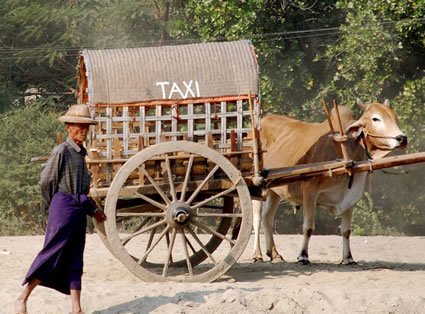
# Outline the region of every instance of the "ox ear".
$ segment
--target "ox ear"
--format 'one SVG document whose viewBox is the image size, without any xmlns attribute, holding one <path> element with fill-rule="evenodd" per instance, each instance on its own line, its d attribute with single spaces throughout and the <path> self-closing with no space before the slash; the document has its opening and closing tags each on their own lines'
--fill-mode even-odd
<svg viewBox="0 0 425 314">
<path fill-rule="evenodd" d="M 365 111 L 368 105 L 369 104 L 364 103 L 360 98 L 357 98 L 356 102 L 359 107 L 364 111 Z"/>
<path fill-rule="evenodd" d="M 346 131 L 345 133 L 351 138 L 357 138 L 362 135 L 365 124 L 360 120 L 357 120 L 347 127 Z"/>
</svg>

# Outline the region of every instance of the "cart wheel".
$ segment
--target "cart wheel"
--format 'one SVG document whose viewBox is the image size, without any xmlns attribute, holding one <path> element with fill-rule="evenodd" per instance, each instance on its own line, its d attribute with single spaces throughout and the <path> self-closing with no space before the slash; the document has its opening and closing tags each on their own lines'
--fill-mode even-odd
<svg viewBox="0 0 425 314">
<path fill-rule="evenodd" d="M 248 188 L 238 169 L 226 158 L 216 151 L 198 143 L 183 141 L 158 143 L 143 150 L 128 160 L 115 175 L 108 192 L 105 203 L 105 211 L 108 218 L 105 223 L 106 236 L 111 252 L 132 272 L 144 281 L 155 282 L 168 281 L 191 282 L 210 282 L 220 277 L 235 263 L 243 252 L 250 238 L 252 225 L 252 210 L 251 199 Z M 130 178 L 134 177 L 135 170 L 139 171 L 141 185 L 133 189 L 124 188 Z M 242 221 L 238 237 L 234 240 L 228 232 L 232 223 L 238 219 Z M 155 172 L 147 171 L 153 168 L 162 173 L 162 178 L 156 178 Z M 239 198 L 239 209 L 234 209 L 234 198 Z M 194 173 L 196 169 L 205 169 L 204 174 Z M 184 166 L 182 172 L 182 159 Z M 200 160 L 202 165 L 196 163 Z"/>
</svg>

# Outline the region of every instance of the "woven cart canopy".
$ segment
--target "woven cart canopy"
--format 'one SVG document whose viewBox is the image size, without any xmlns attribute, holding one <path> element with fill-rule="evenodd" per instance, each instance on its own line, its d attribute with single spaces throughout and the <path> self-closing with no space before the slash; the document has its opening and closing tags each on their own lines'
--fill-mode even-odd
<svg viewBox="0 0 425 314">
<path fill-rule="evenodd" d="M 183 100 L 213 98 L 227 96 L 258 95 L 258 66 L 253 45 L 248 41 L 202 43 L 182 45 L 135 48 L 94 50 L 83 50 L 80 56 L 78 68 L 79 91 L 80 101 L 92 104 L 123 104 L 147 102 L 159 100 Z"/>
</svg>

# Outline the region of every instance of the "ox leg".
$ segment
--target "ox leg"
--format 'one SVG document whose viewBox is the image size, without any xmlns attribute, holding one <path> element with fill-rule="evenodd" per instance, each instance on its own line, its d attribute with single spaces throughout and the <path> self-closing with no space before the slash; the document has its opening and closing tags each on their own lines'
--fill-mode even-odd
<svg viewBox="0 0 425 314">
<path fill-rule="evenodd" d="M 353 258 L 351 253 L 350 242 L 351 229 L 352 215 L 353 207 L 352 207 L 348 209 L 342 214 L 341 223 L 341 233 L 343 241 L 343 253 L 342 264 L 346 264 L 348 265 L 353 264 L 357 264 L 356 263 Z"/>
<path fill-rule="evenodd" d="M 314 231 L 315 227 L 315 219 L 317 199 L 318 196 L 314 189 L 309 189 L 307 183 L 303 187 L 303 241 L 302 245 L 301 250 L 297 259 L 299 263 L 306 265 L 310 264 L 308 252 L 308 248 L 310 239 Z"/>
<path fill-rule="evenodd" d="M 254 244 L 253 261 L 254 263 L 259 262 L 263 262 L 262 254 L 261 250 L 260 241 L 260 235 L 262 208 L 262 201 L 254 200 L 252 201 L 253 209 L 253 218 L 254 240 Z"/>
<path fill-rule="evenodd" d="M 265 203 L 262 217 L 266 248 L 266 254 L 270 258 L 272 262 L 280 262 L 284 260 L 280 254 L 278 253 L 274 242 L 273 235 L 274 217 L 280 201 L 280 197 L 274 192 L 270 191 Z"/>
</svg>

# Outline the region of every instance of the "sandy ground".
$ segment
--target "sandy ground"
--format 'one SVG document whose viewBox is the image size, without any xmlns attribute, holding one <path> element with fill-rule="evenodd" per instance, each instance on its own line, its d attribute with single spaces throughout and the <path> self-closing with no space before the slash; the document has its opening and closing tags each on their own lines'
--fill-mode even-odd
<svg viewBox="0 0 425 314">
<path fill-rule="evenodd" d="M 109 313 L 223 313 L 425 313 L 425 237 L 352 237 L 352 252 L 359 265 L 347 266 L 338 264 L 342 252 L 340 236 L 313 236 L 310 246 L 310 257 L 313 263 L 308 266 L 297 265 L 295 261 L 301 241 L 300 235 L 276 235 L 277 246 L 288 262 L 273 264 L 268 262 L 251 264 L 252 239 L 243 255 L 228 273 L 213 283 L 145 283 L 130 273 L 105 247 L 96 234 L 87 236 L 82 302 L 86 313 L 104 314 Z M 0 313 L 13 313 L 13 302 L 23 288 L 19 285 L 31 262 L 42 245 L 43 237 L 39 236 L 23 237 L 0 237 Z M 69 313 L 71 304 L 69 297 L 43 287 L 37 287 L 28 304 L 29 313 Z"/>
</svg>

